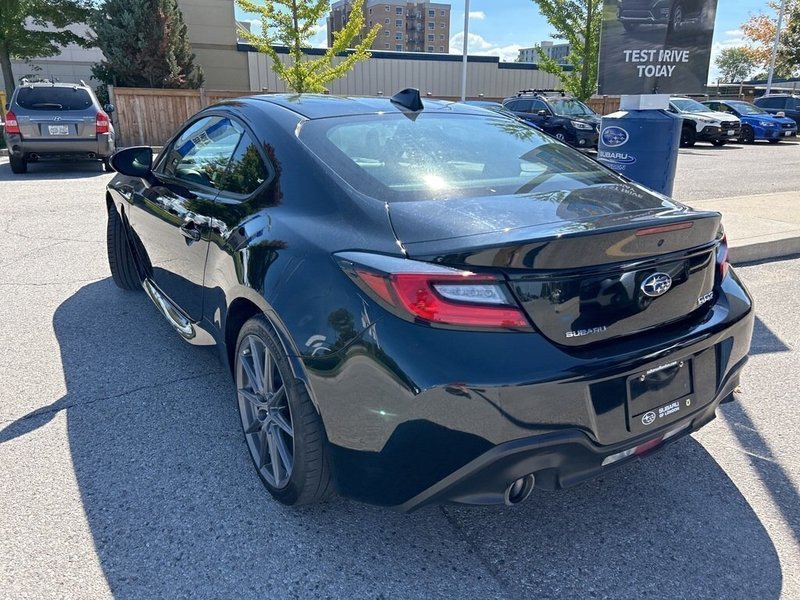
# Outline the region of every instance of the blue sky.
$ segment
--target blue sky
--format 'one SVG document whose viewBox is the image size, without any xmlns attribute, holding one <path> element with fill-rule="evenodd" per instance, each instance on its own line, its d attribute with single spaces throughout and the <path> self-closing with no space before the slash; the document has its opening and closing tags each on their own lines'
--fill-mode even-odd
<svg viewBox="0 0 800 600">
<path fill-rule="evenodd" d="M 516 60 L 518 48 L 530 47 L 539 42 L 550 39 L 551 28 L 540 14 L 534 0 L 470 0 L 469 54 L 498 56 L 503 60 Z M 718 6 L 714 42 L 714 55 L 727 46 L 743 44 L 740 26 L 750 15 L 762 11 L 769 12 L 766 0 L 718 0 Z M 464 0 L 451 0 L 451 53 L 461 53 L 463 41 Z M 318 32 L 311 41 L 313 46 L 324 46 L 326 42 L 325 24 L 324 20 L 317 25 Z M 715 80 L 716 74 L 712 59 L 710 80 Z M 237 8 L 237 17 L 246 18 Z"/>
</svg>

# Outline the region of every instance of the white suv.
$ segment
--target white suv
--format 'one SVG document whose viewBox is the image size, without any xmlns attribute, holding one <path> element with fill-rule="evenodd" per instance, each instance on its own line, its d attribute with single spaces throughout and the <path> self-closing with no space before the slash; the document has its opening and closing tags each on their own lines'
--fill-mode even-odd
<svg viewBox="0 0 800 600">
<path fill-rule="evenodd" d="M 670 97 L 669 111 L 678 114 L 683 118 L 683 126 L 681 136 L 681 146 L 686 147 L 692 146 L 698 141 L 706 141 L 711 143 L 715 146 L 720 146 L 739 137 L 742 124 L 738 118 L 730 114 L 713 111 L 706 106 L 691 98 L 685 97 Z"/>
</svg>

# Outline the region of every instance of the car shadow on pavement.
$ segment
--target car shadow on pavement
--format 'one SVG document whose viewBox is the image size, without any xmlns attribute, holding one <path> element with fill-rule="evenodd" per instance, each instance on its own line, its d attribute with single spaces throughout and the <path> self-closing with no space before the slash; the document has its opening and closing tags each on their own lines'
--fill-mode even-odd
<svg viewBox="0 0 800 600">
<path fill-rule="evenodd" d="M 77 161 L 72 162 L 66 161 L 32 162 L 28 163 L 28 172 L 24 174 L 13 174 L 6 157 L 5 162 L 0 161 L 0 182 L 9 181 L 31 181 L 61 179 L 81 179 L 112 174 L 104 172 L 101 162 Z"/>
<path fill-rule="evenodd" d="M 788 352 L 792 350 L 756 315 L 751 346 L 749 354 L 752 355 L 773 353 Z"/>
<path fill-rule="evenodd" d="M 452 597 L 456 598 L 613 597 L 778 598 L 783 580 L 776 551 L 762 523 L 728 476 L 700 444 L 689 437 L 655 455 L 576 488 L 555 493 L 537 491 L 520 507 L 445 507 L 424 509 L 410 515 L 342 500 L 292 511 L 270 500 L 253 469 L 240 430 L 230 377 L 212 350 L 189 347 L 175 335 L 142 294 L 120 292 L 108 279 L 83 287 L 58 307 L 53 322 L 60 349 L 67 394 L 52 405 L 19 419 L 0 432 L 0 444 L 42 426 L 65 409 L 72 462 L 97 555 L 112 593 L 118 597 Z"/>
</svg>

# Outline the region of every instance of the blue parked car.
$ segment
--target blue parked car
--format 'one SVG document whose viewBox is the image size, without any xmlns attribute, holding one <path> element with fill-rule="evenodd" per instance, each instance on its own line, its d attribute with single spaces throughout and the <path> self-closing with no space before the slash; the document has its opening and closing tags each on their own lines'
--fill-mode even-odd
<svg viewBox="0 0 800 600">
<path fill-rule="evenodd" d="M 771 143 L 777 143 L 788 137 L 797 137 L 797 124 L 793 119 L 786 117 L 780 117 L 769 113 L 762 108 L 744 101 L 708 101 L 702 103 L 715 111 L 729 113 L 740 118 L 742 126 L 739 141 L 743 143 L 752 143 L 757 140 L 767 140 Z"/>
</svg>

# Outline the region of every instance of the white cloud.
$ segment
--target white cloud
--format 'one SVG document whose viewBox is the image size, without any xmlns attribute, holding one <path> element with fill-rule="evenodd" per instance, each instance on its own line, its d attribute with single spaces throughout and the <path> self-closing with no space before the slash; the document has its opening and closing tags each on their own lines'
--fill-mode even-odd
<svg viewBox="0 0 800 600">
<path fill-rule="evenodd" d="M 481 11 L 470 11 L 469 14 L 469 19 L 474 20 L 485 20 L 486 16 L 485 12 Z"/>
<path fill-rule="evenodd" d="M 498 56 L 501 61 L 511 62 L 516 60 L 518 56 L 518 52 L 523 46 L 516 44 L 502 46 L 487 40 L 478 34 L 470 33 L 468 37 L 468 54 L 473 55 Z M 461 54 L 463 49 L 463 32 L 458 32 L 451 37 L 450 42 L 450 54 Z"/>
</svg>

